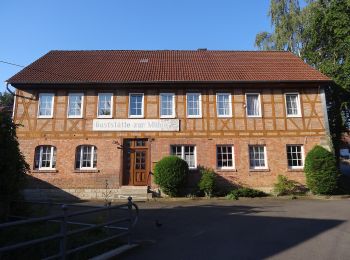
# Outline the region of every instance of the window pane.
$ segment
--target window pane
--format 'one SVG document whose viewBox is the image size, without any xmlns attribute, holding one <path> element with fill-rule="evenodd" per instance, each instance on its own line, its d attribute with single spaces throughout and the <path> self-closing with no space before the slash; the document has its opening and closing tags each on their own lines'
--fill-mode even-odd
<svg viewBox="0 0 350 260">
<path fill-rule="evenodd" d="M 40 146 L 36 147 L 35 151 L 34 168 L 35 169 L 49 168 L 52 169 L 56 167 L 56 148 L 52 146 L 51 146 L 43 145 L 45 146 Z"/>
<path fill-rule="evenodd" d="M 260 108 L 259 95 L 257 94 L 248 94 L 246 95 L 247 101 L 247 115 L 250 116 L 260 116 Z"/>
<path fill-rule="evenodd" d="M 39 116 L 51 116 L 52 114 L 53 96 L 53 94 L 40 94 L 39 99 Z"/>
<path fill-rule="evenodd" d="M 287 111 L 287 115 L 298 115 L 298 95 L 296 94 L 287 94 L 286 97 L 286 103 Z"/>
<path fill-rule="evenodd" d="M 300 145 L 287 145 L 287 153 L 288 167 L 292 168 L 295 167 L 303 167 L 303 161 L 302 150 L 302 146 Z"/>
<path fill-rule="evenodd" d="M 189 116 L 200 116 L 200 111 L 201 107 L 200 100 L 200 94 L 196 93 L 197 94 L 187 94 L 187 112 Z"/>
<path fill-rule="evenodd" d="M 217 97 L 217 105 L 218 115 L 221 116 L 230 116 L 231 114 L 230 108 L 231 106 L 230 99 L 230 95 L 228 94 L 218 94 Z"/>
<path fill-rule="evenodd" d="M 160 110 L 161 112 L 161 116 L 171 116 L 174 114 L 173 107 L 173 99 L 174 95 L 172 94 L 161 94 L 160 97 L 161 101 L 160 102 L 161 106 Z"/>
<path fill-rule="evenodd" d="M 141 94 L 134 94 L 130 95 L 130 115 L 137 116 L 142 116 L 143 104 L 143 95 Z"/>
<path fill-rule="evenodd" d="M 249 154 L 250 164 L 250 168 L 254 169 L 255 168 L 262 168 L 266 167 L 265 162 L 265 151 L 264 146 L 249 146 Z"/>
<path fill-rule="evenodd" d="M 100 116 L 110 116 L 112 112 L 112 94 L 105 93 L 103 94 L 99 94 L 98 114 Z"/>
<path fill-rule="evenodd" d="M 230 168 L 234 167 L 233 162 L 233 151 L 232 146 L 217 146 L 217 164 L 219 168 Z"/>
<path fill-rule="evenodd" d="M 80 94 L 70 94 L 69 97 L 69 108 L 68 115 L 71 116 L 81 116 L 82 114 L 82 97 L 84 97 Z"/>
</svg>

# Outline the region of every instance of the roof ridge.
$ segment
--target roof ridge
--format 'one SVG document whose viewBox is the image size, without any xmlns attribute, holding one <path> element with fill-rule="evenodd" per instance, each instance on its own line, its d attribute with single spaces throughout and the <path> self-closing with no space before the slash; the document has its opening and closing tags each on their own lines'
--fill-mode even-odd
<svg viewBox="0 0 350 260">
<path fill-rule="evenodd" d="M 166 49 L 149 50 L 145 49 L 133 49 L 127 50 L 129 49 L 92 49 L 88 50 L 52 50 L 48 52 L 129 52 L 140 52 L 144 51 L 151 52 L 162 52 L 166 51 L 171 52 L 247 52 L 262 53 L 266 52 L 287 53 L 291 53 L 290 51 L 280 50 L 186 50 Z"/>
</svg>

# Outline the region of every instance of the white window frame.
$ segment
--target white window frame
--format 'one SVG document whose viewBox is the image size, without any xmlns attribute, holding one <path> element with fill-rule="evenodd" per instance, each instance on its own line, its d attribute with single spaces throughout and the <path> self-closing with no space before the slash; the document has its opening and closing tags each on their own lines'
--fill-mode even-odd
<svg viewBox="0 0 350 260">
<path fill-rule="evenodd" d="M 202 94 L 199 92 L 188 92 L 190 93 L 186 93 L 186 112 L 187 118 L 202 118 Z M 197 115 L 189 115 L 188 102 L 188 96 L 190 95 L 198 95 L 199 97 L 199 114 Z"/>
<path fill-rule="evenodd" d="M 196 145 L 187 144 L 185 145 L 181 145 L 174 144 L 170 145 L 170 154 L 173 155 L 172 152 L 172 147 L 175 146 L 180 146 L 181 148 L 181 159 L 185 160 L 185 147 L 190 146 L 190 147 L 194 147 L 194 162 L 195 164 L 192 168 L 189 164 L 189 169 L 197 169 L 197 149 Z M 176 156 L 175 154 L 174 156 Z"/>
<path fill-rule="evenodd" d="M 287 163 L 288 168 L 291 169 L 302 169 L 304 168 L 305 158 L 304 149 L 304 145 L 298 144 L 287 144 L 286 147 Z M 291 146 L 300 146 L 301 148 L 301 154 L 302 162 L 302 166 L 289 166 L 288 159 L 288 147 Z"/>
<path fill-rule="evenodd" d="M 298 92 L 289 92 L 284 94 L 285 106 L 286 116 L 289 117 L 300 117 L 302 116 L 301 113 L 300 95 Z M 287 95 L 296 95 L 297 97 L 297 105 L 298 113 L 294 115 L 295 114 L 288 114 L 287 103 Z"/>
<path fill-rule="evenodd" d="M 93 167 L 94 163 L 94 156 L 95 146 L 93 145 L 80 145 L 79 148 L 79 153 L 80 163 L 79 168 L 75 169 L 78 170 L 92 170 L 97 169 L 97 167 Z M 91 155 L 90 164 L 93 166 L 89 167 L 82 167 L 83 161 L 83 148 L 86 147 L 91 147 Z"/>
<path fill-rule="evenodd" d="M 69 93 L 68 96 L 68 101 L 67 114 L 67 118 L 83 118 L 84 104 L 84 93 Z M 82 101 L 80 115 L 69 115 L 70 105 L 70 96 L 82 96 L 82 98 L 81 103 Z"/>
<path fill-rule="evenodd" d="M 262 116 L 262 110 L 261 97 L 260 93 L 245 93 L 245 100 L 246 112 L 246 116 L 250 118 L 261 118 Z M 259 111 L 259 115 L 248 115 L 248 109 L 247 96 L 249 96 L 250 95 L 258 95 Z"/>
<path fill-rule="evenodd" d="M 108 93 L 100 92 L 102 93 L 98 93 L 98 97 L 97 110 L 97 117 L 100 118 L 112 118 L 113 116 L 113 105 L 114 107 L 113 100 L 114 98 L 113 93 Z M 100 96 L 102 95 L 110 95 L 111 97 L 111 114 L 109 115 L 100 115 L 99 112 L 100 112 L 99 110 L 100 106 L 99 108 Z"/>
<path fill-rule="evenodd" d="M 216 162 L 217 169 L 226 170 L 231 170 L 235 169 L 235 156 L 234 145 L 232 145 L 218 144 L 220 145 L 216 145 L 216 158 L 217 164 Z M 232 149 L 232 166 L 230 167 L 225 167 L 227 166 L 221 167 L 219 167 L 219 161 L 217 157 L 218 157 L 218 147 L 231 147 Z"/>
<path fill-rule="evenodd" d="M 144 93 L 129 93 L 129 99 L 128 116 L 130 118 L 144 118 Z M 131 115 L 131 96 L 133 95 L 142 95 L 142 106 L 141 110 L 142 114 L 140 115 Z"/>
<path fill-rule="evenodd" d="M 267 152 L 266 145 L 261 145 L 257 144 L 255 145 L 249 145 L 248 148 L 248 153 L 249 165 L 249 169 L 252 170 L 264 170 L 268 169 L 268 163 Z M 265 165 L 264 167 L 258 166 L 256 166 L 252 168 L 250 162 L 250 150 L 249 152 L 250 147 L 254 147 L 255 146 L 263 146 L 264 148 L 264 161 Z"/>
<path fill-rule="evenodd" d="M 39 159 L 39 165 L 38 170 L 54 170 L 57 169 L 52 167 L 53 162 L 54 152 L 55 146 L 49 145 L 40 145 L 39 148 L 40 146 Z M 48 167 L 41 167 L 42 161 L 43 147 L 45 146 L 49 146 L 51 147 L 50 162 L 50 166 Z"/>
<path fill-rule="evenodd" d="M 176 107 L 175 102 L 175 93 L 169 93 L 169 92 L 167 93 L 163 92 L 165 93 L 160 93 L 159 96 L 159 110 L 160 118 L 174 118 L 176 117 L 175 112 Z M 162 95 L 172 95 L 172 114 L 170 115 L 162 115 Z"/>
<path fill-rule="evenodd" d="M 53 114 L 54 104 L 55 94 L 53 93 L 39 93 L 39 97 L 38 108 L 37 117 L 40 118 L 53 118 Z M 48 95 L 52 97 L 51 112 L 51 114 L 49 115 L 40 115 L 40 109 L 41 97 L 44 95 Z"/>
<path fill-rule="evenodd" d="M 231 93 L 227 93 L 221 92 L 220 93 L 216 93 L 216 103 L 217 117 L 224 118 L 228 118 L 232 117 L 232 97 Z M 228 95 L 229 97 L 229 114 L 227 115 L 220 115 L 219 113 L 218 102 L 219 104 L 218 100 L 218 96 L 220 96 L 221 95 Z"/>
</svg>

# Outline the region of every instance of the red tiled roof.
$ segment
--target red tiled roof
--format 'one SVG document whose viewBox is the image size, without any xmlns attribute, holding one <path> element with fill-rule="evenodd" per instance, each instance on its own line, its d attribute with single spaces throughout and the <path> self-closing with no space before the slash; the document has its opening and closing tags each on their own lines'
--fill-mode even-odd
<svg viewBox="0 0 350 260">
<path fill-rule="evenodd" d="M 136 50 L 100 50 L 96 51 L 51 51 L 9 79 L 7 83 L 16 84 L 45 83 L 118 83 L 149 82 L 230 82 L 273 81 L 331 81 L 328 77 L 304 63 L 301 59 L 289 52 L 277 51 L 210 51 L 205 50 L 191 51 L 169 50 L 150 51 Z"/>
</svg>

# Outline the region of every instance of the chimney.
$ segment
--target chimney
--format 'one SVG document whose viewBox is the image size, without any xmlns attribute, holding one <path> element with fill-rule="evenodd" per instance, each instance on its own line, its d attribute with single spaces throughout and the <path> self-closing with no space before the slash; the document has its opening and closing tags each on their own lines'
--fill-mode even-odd
<svg viewBox="0 0 350 260">
<path fill-rule="evenodd" d="M 207 48 L 198 48 L 197 51 L 207 51 Z"/>
</svg>

